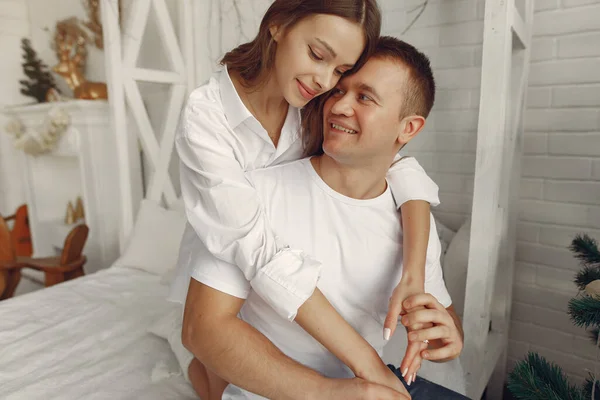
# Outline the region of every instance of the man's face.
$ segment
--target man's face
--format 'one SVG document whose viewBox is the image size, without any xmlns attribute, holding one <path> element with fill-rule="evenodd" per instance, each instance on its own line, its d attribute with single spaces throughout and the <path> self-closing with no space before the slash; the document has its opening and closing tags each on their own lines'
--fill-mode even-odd
<svg viewBox="0 0 600 400">
<path fill-rule="evenodd" d="M 339 162 L 357 165 L 372 165 L 377 159 L 388 160 L 396 153 L 402 143 L 398 140 L 403 128 L 400 117 L 405 98 L 405 89 L 409 74 L 408 69 L 398 61 L 386 58 L 372 58 L 356 73 L 340 80 L 324 107 L 324 136 L 323 149 L 326 154 Z"/>
</svg>

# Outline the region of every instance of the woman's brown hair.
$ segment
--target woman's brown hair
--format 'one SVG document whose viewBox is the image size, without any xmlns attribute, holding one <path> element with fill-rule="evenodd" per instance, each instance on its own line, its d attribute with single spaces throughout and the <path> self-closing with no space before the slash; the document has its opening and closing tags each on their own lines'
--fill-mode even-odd
<svg viewBox="0 0 600 400">
<path fill-rule="evenodd" d="M 381 24 L 381 14 L 376 0 L 275 0 L 264 15 L 257 36 L 250 42 L 241 45 L 224 55 L 220 63 L 230 70 L 236 71 L 241 77 L 246 86 L 259 86 L 267 71 L 272 68 L 277 44 L 272 39 L 269 28 L 274 25 L 284 28 L 290 28 L 304 18 L 316 14 L 326 14 L 338 16 L 361 25 L 363 29 L 365 38 L 365 48 L 352 70 L 360 68 L 374 49 L 380 34 Z M 321 139 L 312 137 L 310 125 L 319 119 L 318 112 L 315 108 L 319 106 L 322 95 L 314 99 L 305 106 L 302 111 L 302 134 L 306 152 L 320 146 Z"/>
</svg>

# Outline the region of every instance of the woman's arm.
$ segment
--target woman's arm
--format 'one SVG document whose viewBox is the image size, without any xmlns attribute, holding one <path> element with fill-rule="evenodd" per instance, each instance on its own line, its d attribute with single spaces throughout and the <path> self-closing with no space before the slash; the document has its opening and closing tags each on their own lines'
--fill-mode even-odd
<svg viewBox="0 0 600 400">
<path fill-rule="evenodd" d="M 438 188 L 415 159 L 411 157 L 397 158 L 388 172 L 387 179 L 397 205 L 400 210 L 403 235 L 403 269 L 401 281 L 395 290 L 391 298 L 388 312 L 384 326 L 384 337 L 389 339 L 394 332 L 397 325 L 398 317 L 402 312 L 402 303 L 408 296 L 424 292 L 425 268 L 430 231 L 430 205 L 439 205 Z"/>
<path fill-rule="evenodd" d="M 247 179 L 237 140 L 229 128 L 223 111 L 210 101 L 190 99 L 183 112 L 175 144 L 180 160 L 180 173 L 181 189 L 188 221 L 208 250 L 217 258 L 238 266 L 255 291 L 285 319 L 294 320 L 298 309 L 314 291 L 319 276 L 321 265 L 300 250 L 287 248 L 276 237 L 265 214 L 256 190 Z"/>
</svg>

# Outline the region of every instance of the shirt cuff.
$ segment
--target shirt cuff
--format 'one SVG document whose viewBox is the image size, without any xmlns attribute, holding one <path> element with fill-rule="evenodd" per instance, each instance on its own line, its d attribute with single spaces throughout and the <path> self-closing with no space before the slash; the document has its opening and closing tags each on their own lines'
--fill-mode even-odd
<svg viewBox="0 0 600 400">
<path fill-rule="evenodd" d="M 293 321 L 297 314 L 298 310 L 313 293 L 317 286 L 321 270 L 321 264 L 301 251 L 288 248 L 285 248 L 276 254 L 268 264 L 261 268 L 250 282 L 253 290 L 282 317 L 289 321 Z"/>
</svg>

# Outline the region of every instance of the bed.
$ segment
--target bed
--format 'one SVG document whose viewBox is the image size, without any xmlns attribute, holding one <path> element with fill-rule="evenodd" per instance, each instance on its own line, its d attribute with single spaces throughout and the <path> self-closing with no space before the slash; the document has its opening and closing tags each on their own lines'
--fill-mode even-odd
<svg viewBox="0 0 600 400">
<path fill-rule="evenodd" d="M 100 272 L 42 290 L 4 301 L 0 307 L 0 398 L 8 399 L 195 399 L 194 392 L 181 376 L 177 362 L 167 342 L 149 331 L 156 318 L 166 312 L 169 305 L 164 299 L 168 286 L 161 282 L 161 277 L 139 269 L 116 265 Z"/>
</svg>

